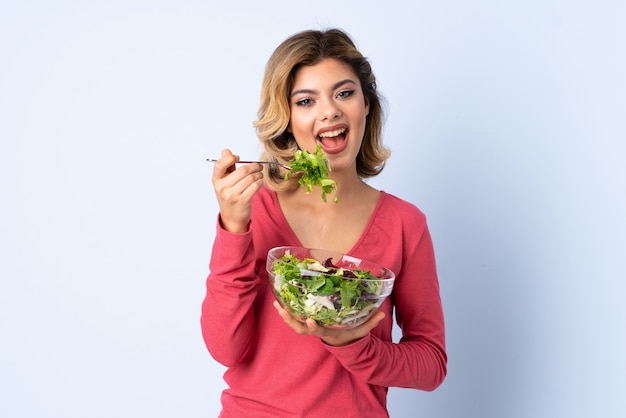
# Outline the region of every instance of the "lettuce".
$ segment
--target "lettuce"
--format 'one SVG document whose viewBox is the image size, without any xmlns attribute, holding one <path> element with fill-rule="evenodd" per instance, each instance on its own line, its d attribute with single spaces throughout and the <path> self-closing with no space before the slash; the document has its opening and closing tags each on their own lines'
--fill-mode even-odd
<svg viewBox="0 0 626 418">
<path fill-rule="evenodd" d="M 314 186 L 321 186 L 321 197 L 325 203 L 327 200 L 326 195 L 336 191 L 337 181 L 328 178 L 328 174 L 330 170 L 326 156 L 322 151 L 321 145 L 318 144 L 315 153 L 311 153 L 305 150 L 297 150 L 293 159 L 289 162 L 291 170 L 286 172 L 285 177 L 286 181 L 292 174 L 296 174 L 300 175 L 298 183 L 307 189 L 307 194 L 311 192 Z M 334 203 L 337 203 L 338 199 L 335 193 Z"/>
<path fill-rule="evenodd" d="M 310 258 L 299 259 L 288 253 L 272 262 L 272 272 L 274 276 L 274 292 L 288 309 L 299 319 L 311 318 L 317 321 L 319 325 L 341 327 L 354 324 L 367 317 L 372 310 L 377 307 L 384 289 L 383 284 L 373 275 L 368 271 L 356 269 L 349 270 L 335 266 L 330 258 L 323 263 Z"/>
</svg>

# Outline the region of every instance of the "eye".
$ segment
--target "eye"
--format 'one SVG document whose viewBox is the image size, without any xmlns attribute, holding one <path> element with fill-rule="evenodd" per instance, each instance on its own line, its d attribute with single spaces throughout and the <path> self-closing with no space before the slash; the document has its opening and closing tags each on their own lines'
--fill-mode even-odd
<svg viewBox="0 0 626 418">
<path fill-rule="evenodd" d="M 298 106 L 308 106 L 312 104 L 313 102 L 314 101 L 310 98 L 305 98 L 295 101 L 295 105 Z"/>
<path fill-rule="evenodd" d="M 347 98 L 353 95 L 355 91 L 356 90 L 341 90 L 343 91 L 339 91 L 336 96 L 338 98 Z"/>
</svg>

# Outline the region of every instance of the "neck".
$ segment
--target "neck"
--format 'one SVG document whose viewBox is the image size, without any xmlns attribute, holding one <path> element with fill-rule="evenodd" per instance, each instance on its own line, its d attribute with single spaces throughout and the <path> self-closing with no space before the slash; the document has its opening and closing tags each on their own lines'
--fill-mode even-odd
<svg viewBox="0 0 626 418">
<path fill-rule="evenodd" d="M 307 195 L 305 187 L 299 187 L 292 192 L 287 192 L 285 196 L 289 195 L 289 200 L 296 202 L 303 207 L 316 208 L 320 210 L 332 210 L 330 211 L 340 210 L 352 205 L 362 199 L 367 197 L 371 192 L 378 192 L 367 184 L 355 173 L 352 175 L 340 175 L 340 173 L 331 173 L 330 177 L 337 182 L 337 187 L 335 192 L 326 195 L 326 203 L 321 197 L 321 189 L 315 186 L 312 191 Z M 337 198 L 337 204 L 334 203 L 335 197 Z"/>
</svg>

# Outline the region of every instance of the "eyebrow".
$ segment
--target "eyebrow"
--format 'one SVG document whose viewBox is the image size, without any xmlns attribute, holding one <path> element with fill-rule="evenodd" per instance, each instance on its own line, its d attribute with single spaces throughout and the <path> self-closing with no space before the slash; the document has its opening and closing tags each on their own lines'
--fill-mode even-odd
<svg viewBox="0 0 626 418">
<path fill-rule="evenodd" d="M 332 86 L 332 90 L 334 90 L 346 84 L 353 84 L 357 85 L 355 81 L 351 79 L 346 79 L 339 81 Z M 316 94 L 317 92 L 316 90 L 308 89 L 298 89 L 300 90 L 293 91 L 290 96 L 291 97 L 292 97 L 299 94 Z"/>
</svg>

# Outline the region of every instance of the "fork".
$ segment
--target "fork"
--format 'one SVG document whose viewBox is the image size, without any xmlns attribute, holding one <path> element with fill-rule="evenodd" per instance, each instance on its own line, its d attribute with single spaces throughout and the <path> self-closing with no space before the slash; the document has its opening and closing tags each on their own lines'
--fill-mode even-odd
<svg viewBox="0 0 626 418">
<path fill-rule="evenodd" d="M 281 167 L 287 170 L 291 170 L 291 167 L 287 165 L 278 162 L 268 161 L 238 161 L 237 163 L 245 164 L 256 163 L 261 164 L 276 165 Z M 213 163 L 218 161 L 217 159 L 207 158 L 206 161 L 211 162 Z"/>
</svg>

